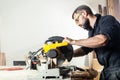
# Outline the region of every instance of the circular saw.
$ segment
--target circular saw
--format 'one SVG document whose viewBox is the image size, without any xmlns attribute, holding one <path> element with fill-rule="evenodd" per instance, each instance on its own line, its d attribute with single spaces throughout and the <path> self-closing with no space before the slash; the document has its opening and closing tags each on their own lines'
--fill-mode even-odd
<svg viewBox="0 0 120 80">
<path fill-rule="evenodd" d="M 73 56 L 73 49 L 72 45 L 68 44 L 67 42 L 63 42 L 63 40 L 64 38 L 60 36 L 55 36 L 48 38 L 48 40 L 46 40 L 44 45 L 43 48 L 43 53 L 47 56 L 51 58 L 56 58 L 57 60 L 57 65 L 59 66 L 67 59 L 68 62 L 71 61 L 71 60 Z"/>
</svg>

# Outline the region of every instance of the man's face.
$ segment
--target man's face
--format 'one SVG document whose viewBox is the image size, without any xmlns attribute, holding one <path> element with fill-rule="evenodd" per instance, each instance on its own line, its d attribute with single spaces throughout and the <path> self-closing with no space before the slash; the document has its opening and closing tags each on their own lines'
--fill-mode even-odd
<svg viewBox="0 0 120 80">
<path fill-rule="evenodd" d="M 85 16 L 81 14 L 83 13 L 81 12 L 77 13 L 74 13 L 74 19 L 77 25 L 87 30 L 88 30 L 92 29 L 90 25 L 89 19 Z"/>
</svg>

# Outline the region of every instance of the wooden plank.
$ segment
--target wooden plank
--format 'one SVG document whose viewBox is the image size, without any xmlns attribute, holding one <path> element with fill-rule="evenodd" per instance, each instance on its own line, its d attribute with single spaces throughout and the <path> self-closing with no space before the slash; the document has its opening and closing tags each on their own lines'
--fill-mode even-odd
<svg viewBox="0 0 120 80">
<path fill-rule="evenodd" d="M 108 13 L 109 15 L 113 15 L 116 19 L 120 21 L 120 8 L 119 10 L 120 6 L 120 0 L 107 0 L 107 5 Z"/>
<path fill-rule="evenodd" d="M 0 66 L 5 66 L 6 64 L 6 60 L 5 53 L 0 53 Z"/>
</svg>

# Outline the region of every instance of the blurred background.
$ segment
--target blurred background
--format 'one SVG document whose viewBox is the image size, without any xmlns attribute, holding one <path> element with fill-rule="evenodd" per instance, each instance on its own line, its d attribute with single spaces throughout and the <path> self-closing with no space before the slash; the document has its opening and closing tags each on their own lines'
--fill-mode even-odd
<svg viewBox="0 0 120 80">
<path fill-rule="evenodd" d="M 5 65 L 10 66 L 14 65 L 13 64 L 13 61 L 24 61 L 25 59 L 25 55 L 30 51 L 36 51 L 43 46 L 44 43 L 49 37 L 54 36 L 70 37 L 74 39 L 88 38 L 87 37 L 87 31 L 84 30 L 77 26 L 72 18 L 72 14 L 76 7 L 80 6 L 78 5 L 86 4 L 90 7 L 91 7 L 94 13 L 101 13 L 101 8 L 106 9 L 107 4 L 107 0 L 0 0 L 0 52 L 3 53 L 4 53 L 5 59 Z M 71 64 L 81 66 L 88 66 L 89 64 L 87 60 L 88 60 L 88 56 L 83 56 L 85 57 L 74 58 L 72 59 Z M 78 47 L 81 47 L 79 46 L 74 46 L 74 49 Z"/>
</svg>

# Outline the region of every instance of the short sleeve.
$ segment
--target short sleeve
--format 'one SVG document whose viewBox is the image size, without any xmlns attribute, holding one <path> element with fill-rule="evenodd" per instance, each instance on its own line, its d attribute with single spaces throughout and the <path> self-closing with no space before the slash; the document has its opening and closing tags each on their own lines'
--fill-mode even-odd
<svg viewBox="0 0 120 80">
<path fill-rule="evenodd" d="M 107 47 L 108 45 L 111 46 L 115 45 L 115 43 L 117 40 L 117 33 L 119 29 L 117 27 L 115 18 L 111 16 L 107 16 L 101 21 L 100 30 L 99 34 L 103 34 L 104 35 L 108 38 L 108 42 Z"/>
</svg>

